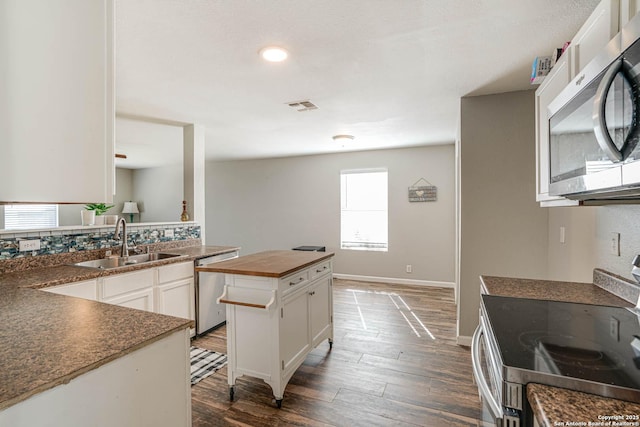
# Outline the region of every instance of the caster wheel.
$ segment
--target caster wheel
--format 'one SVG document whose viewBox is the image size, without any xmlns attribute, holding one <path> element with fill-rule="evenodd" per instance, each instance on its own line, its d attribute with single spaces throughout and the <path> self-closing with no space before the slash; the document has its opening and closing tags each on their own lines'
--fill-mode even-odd
<svg viewBox="0 0 640 427">
<path fill-rule="evenodd" d="M 276 399 L 276 404 L 279 410 L 280 408 L 281 410 L 282 404 L 282 399 Z"/>
<path fill-rule="evenodd" d="M 330 339 L 328 340 L 330 349 L 331 351 L 333 346 L 333 341 Z"/>
<path fill-rule="evenodd" d="M 229 388 L 229 397 L 230 401 L 233 401 L 234 399 L 235 389 L 236 388 L 232 386 L 230 387 Z"/>
</svg>

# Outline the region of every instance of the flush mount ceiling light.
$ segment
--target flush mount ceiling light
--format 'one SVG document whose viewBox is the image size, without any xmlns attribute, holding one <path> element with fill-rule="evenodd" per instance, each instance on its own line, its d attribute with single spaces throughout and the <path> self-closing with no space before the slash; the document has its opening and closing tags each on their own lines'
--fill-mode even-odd
<svg viewBox="0 0 640 427">
<path fill-rule="evenodd" d="M 278 47 L 273 46 L 269 46 L 264 48 L 259 51 L 260 56 L 265 60 L 271 62 L 281 62 L 288 58 L 288 53 L 285 49 Z"/>
<path fill-rule="evenodd" d="M 337 142 L 341 142 L 343 143 L 348 142 L 354 139 L 354 135 L 340 134 L 332 137 L 333 140 Z"/>
</svg>

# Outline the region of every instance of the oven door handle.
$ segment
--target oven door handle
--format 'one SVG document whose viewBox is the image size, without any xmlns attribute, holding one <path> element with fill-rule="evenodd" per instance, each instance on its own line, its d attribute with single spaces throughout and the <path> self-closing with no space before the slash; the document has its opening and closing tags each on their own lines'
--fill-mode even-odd
<svg viewBox="0 0 640 427">
<path fill-rule="evenodd" d="M 497 419 L 503 419 L 503 411 L 501 406 L 496 401 L 483 374 L 480 361 L 481 361 L 480 350 L 480 338 L 485 332 L 481 322 L 476 329 L 472 338 L 471 353 L 473 373 L 479 388 L 481 397 L 488 405 L 493 415 Z"/>
</svg>

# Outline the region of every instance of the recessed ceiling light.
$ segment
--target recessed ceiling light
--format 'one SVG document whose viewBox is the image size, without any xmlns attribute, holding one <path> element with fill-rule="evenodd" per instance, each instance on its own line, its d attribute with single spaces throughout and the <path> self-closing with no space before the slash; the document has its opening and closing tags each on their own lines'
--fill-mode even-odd
<svg viewBox="0 0 640 427">
<path fill-rule="evenodd" d="M 340 134 L 332 137 L 333 140 L 337 142 L 346 142 L 350 141 L 354 139 L 354 135 Z"/>
<path fill-rule="evenodd" d="M 278 47 L 273 46 L 269 46 L 264 48 L 259 51 L 259 53 L 264 60 L 271 62 L 279 62 L 283 61 L 288 58 L 288 53 L 285 49 Z"/>
</svg>

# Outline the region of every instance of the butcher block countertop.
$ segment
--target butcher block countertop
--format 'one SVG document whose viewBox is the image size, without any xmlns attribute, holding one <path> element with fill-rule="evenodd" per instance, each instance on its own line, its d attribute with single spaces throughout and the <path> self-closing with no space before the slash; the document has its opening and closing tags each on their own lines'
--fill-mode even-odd
<svg viewBox="0 0 640 427">
<path fill-rule="evenodd" d="M 532 408 L 534 414 L 541 427 L 548 427 L 564 425 L 574 425 L 578 426 L 597 425 L 605 426 L 610 425 L 637 425 L 640 421 L 640 404 L 615 399 L 607 398 L 585 393 L 554 387 L 531 383 L 527 387 L 527 398 Z M 611 421 L 620 423 L 618 424 L 606 424 Z"/>
<path fill-rule="evenodd" d="M 633 307 L 634 305 L 592 283 L 569 282 L 557 281 L 488 276 L 480 276 L 483 293 L 491 295 L 556 301 L 622 307 Z"/>
<path fill-rule="evenodd" d="M 213 272 L 231 274 L 268 277 L 281 278 L 316 263 L 333 257 L 335 253 L 327 252 L 318 252 L 287 250 L 275 250 L 257 253 L 205 266 L 197 267 L 196 270 L 200 272 Z"/>
</svg>

